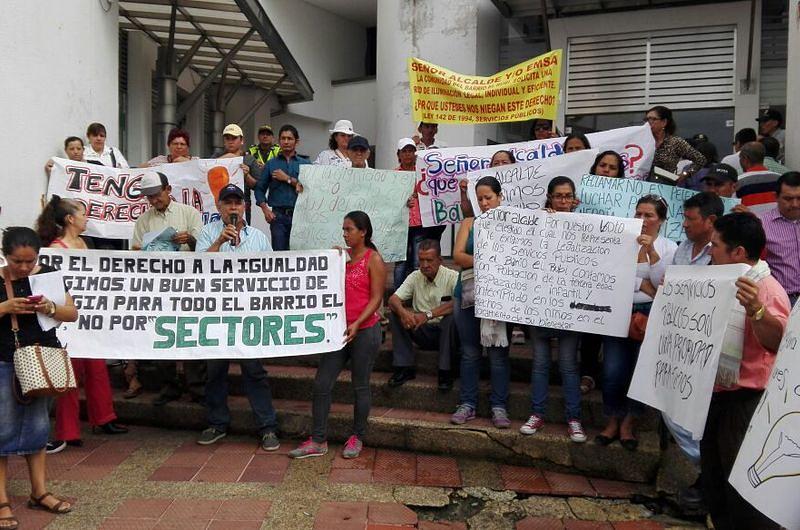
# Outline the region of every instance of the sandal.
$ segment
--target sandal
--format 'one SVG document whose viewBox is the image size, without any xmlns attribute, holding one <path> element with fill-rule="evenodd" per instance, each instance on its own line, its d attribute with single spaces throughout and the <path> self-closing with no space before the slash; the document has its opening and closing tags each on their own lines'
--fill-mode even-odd
<svg viewBox="0 0 800 530">
<path fill-rule="evenodd" d="M 68 506 L 64 509 L 61 509 L 62 506 L 70 503 L 60 498 L 47 491 L 45 494 L 37 498 L 32 495 L 30 497 L 27 504 L 29 509 L 43 510 L 51 513 L 59 515 L 68 513 L 72 510 L 72 506 Z M 49 496 L 54 498 L 59 502 L 52 507 L 45 505 L 42 501 Z"/>
<path fill-rule="evenodd" d="M 19 522 L 17 518 L 13 516 L 0 517 L 0 529 L 5 530 L 16 530 L 19 526 Z M 7 508 L 11 511 L 11 504 L 6 502 L 7 503 L 0 503 L 0 509 Z M 2 524 L 5 522 L 9 522 L 11 524 Z"/>
<path fill-rule="evenodd" d="M 590 376 L 582 376 L 580 380 L 580 388 L 581 394 L 586 394 L 595 389 L 596 385 L 594 379 Z"/>
<path fill-rule="evenodd" d="M 138 380 L 135 375 L 131 380 L 128 388 L 124 391 L 123 396 L 124 399 L 131 399 L 136 397 L 140 395 L 143 391 L 143 386 Z"/>
</svg>

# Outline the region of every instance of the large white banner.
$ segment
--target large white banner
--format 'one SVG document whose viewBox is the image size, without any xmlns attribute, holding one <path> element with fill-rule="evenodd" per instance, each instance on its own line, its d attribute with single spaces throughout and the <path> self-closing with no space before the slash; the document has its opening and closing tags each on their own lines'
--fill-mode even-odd
<svg viewBox="0 0 800 530">
<path fill-rule="evenodd" d="M 518 162 L 529 162 L 563 154 L 562 147 L 565 137 L 506 144 L 425 150 L 418 153 L 416 189 L 418 193 L 423 225 L 428 226 L 458 223 L 462 218 L 459 206 L 460 200 L 459 180 L 468 172 L 489 168 L 492 155 L 500 150 L 510 150 Z M 649 125 L 642 125 L 587 134 L 591 147 L 600 151 L 614 150 L 620 153 L 626 165 L 625 177 L 642 180 L 648 175 L 654 159 L 655 143 Z M 588 173 L 591 163 L 582 172 Z"/>
<path fill-rule="evenodd" d="M 302 165 L 299 177 L 304 189 L 298 197 L 294 214 L 291 236 L 291 249 L 298 250 L 328 248 L 345 245 L 342 236 L 342 225 L 345 214 L 355 210 L 364 211 L 369 215 L 373 230 L 373 240 L 384 260 L 388 262 L 404 261 L 406 257 L 409 215 L 407 202 L 413 192 L 414 182 L 414 172 L 402 171 L 344 168 L 334 166 Z"/>
<path fill-rule="evenodd" d="M 751 267 L 745 264 L 700 267 L 692 266 L 668 266 L 663 284 L 659 289 L 651 309 L 645 335 L 628 393 L 629 397 L 663 411 L 676 423 L 691 432 L 694 439 L 698 440 L 702 438 L 716 376 L 724 335 L 732 314 L 736 292 L 735 281 Z"/>
<path fill-rule="evenodd" d="M 497 178 L 501 185 L 503 196 L 503 205 L 529 209 L 544 209 L 547 198 L 547 186 L 555 176 L 565 176 L 571 178 L 577 189 L 583 175 L 593 162 L 597 154 L 597 149 L 589 149 L 571 153 L 560 156 L 496 167 L 467 173 L 464 177 L 469 181 L 468 195 L 475 213 L 480 212 L 474 185 L 483 177 L 490 176 Z"/>
<path fill-rule="evenodd" d="M 242 157 L 223 159 L 194 159 L 189 161 L 146 168 L 120 169 L 59 158 L 55 158 L 48 186 L 48 198 L 55 194 L 65 198 L 76 199 L 85 205 L 87 213 L 87 229 L 83 235 L 115 239 L 128 239 L 132 238 L 135 221 L 150 207 L 148 201 L 140 192 L 140 181 L 145 173 L 155 171 L 162 172 L 167 176 L 172 189 L 171 198 L 180 203 L 191 205 L 200 211 L 204 225 L 219 218 L 215 205 L 217 192 L 229 182 L 242 187 L 244 180 L 241 168 Z"/>
<path fill-rule="evenodd" d="M 60 325 L 57 334 L 72 356 L 77 358 L 166 359 L 262 358 L 311 354 L 339 350 L 343 345 L 343 335 L 346 328 L 344 306 L 344 255 L 335 250 L 257 253 L 124 252 L 42 249 L 41 261 L 59 269 L 79 311 L 79 321 Z"/>
<path fill-rule="evenodd" d="M 800 505 L 797 501 L 800 488 L 800 345 L 797 340 L 800 336 L 800 306 L 796 305 L 788 322 L 767 387 L 751 420 L 730 476 L 729 481 L 744 498 L 760 511 L 784 527 L 790 529 L 800 528 Z"/>
<path fill-rule="evenodd" d="M 587 214 L 559 213 L 551 214 L 542 210 L 529 210 L 503 206 L 484 213 L 475 220 L 474 252 L 475 288 L 475 312 L 477 317 L 537 326 L 616 336 L 627 336 L 631 314 L 638 245 L 635 240 L 641 232 L 641 220 L 616 218 Z"/>
</svg>

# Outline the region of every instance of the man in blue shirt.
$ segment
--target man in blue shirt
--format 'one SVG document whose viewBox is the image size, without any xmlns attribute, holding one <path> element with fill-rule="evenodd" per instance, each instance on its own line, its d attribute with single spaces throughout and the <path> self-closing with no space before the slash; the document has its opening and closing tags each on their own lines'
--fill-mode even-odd
<svg viewBox="0 0 800 530">
<path fill-rule="evenodd" d="M 309 159 L 298 156 L 296 150 L 299 140 L 298 130 L 292 125 L 284 125 L 279 132 L 279 138 L 281 153 L 268 161 L 255 188 L 256 204 L 261 207 L 266 220 L 270 225 L 273 250 L 290 250 L 290 235 L 295 204 L 298 193 L 302 191 L 302 186 L 299 181 L 300 166 L 304 164 L 310 164 Z"/>
<path fill-rule="evenodd" d="M 244 218 L 245 195 L 242 189 L 233 184 L 228 184 L 219 193 L 218 207 L 221 219 L 205 226 L 197 239 L 196 252 L 221 252 L 242 253 L 267 252 L 272 250 L 265 234 L 256 228 L 246 225 Z M 277 422 L 266 372 L 259 359 L 241 359 L 240 364 L 245 390 L 258 427 L 262 450 L 275 451 L 281 446 L 275 433 Z M 212 359 L 207 361 L 206 405 L 208 410 L 208 419 L 209 427 L 203 431 L 196 442 L 201 445 L 211 445 L 225 436 L 231 420 L 230 413 L 227 403 L 227 379 L 230 359 Z M 234 224 L 231 215 L 237 216 Z"/>
</svg>

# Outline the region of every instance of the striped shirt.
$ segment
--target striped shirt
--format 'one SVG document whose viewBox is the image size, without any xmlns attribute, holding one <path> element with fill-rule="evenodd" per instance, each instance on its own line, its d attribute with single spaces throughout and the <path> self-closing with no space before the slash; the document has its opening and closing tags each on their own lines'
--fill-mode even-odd
<svg viewBox="0 0 800 530">
<path fill-rule="evenodd" d="M 687 239 L 681 243 L 676 250 L 672 262 L 673 265 L 709 265 L 711 262 L 711 256 L 710 252 L 711 248 L 711 242 L 707 243 L 703 249 L 695 256 L 693 258 L 694 242 Z"/>
<path fill-rule="evenodd" d="M 233 247 L 227 241 L 220 246 L 219 252 L 234 252 L 238 253 L 257 252 L 271 252 L 272 248 L 270 243 L 265 234 L 256 228 L 247 225 L 242 228 L 239 234 L 239 244 Z M 205 252 L 217 239 L 223 231 L 226 226 L 223 221 L 219 220 L 205 225 L 197 239 L 196 252 Z"/>
<path fill-rule="evenodd" d="M 766 236 L 766 251 L 764 257 L 770 267 L 772 274 L 789 295 L 795 295 L 800 293 L 800 220 L 794 221 L 783 217 L 777 207 L 759 214 Z"/>
<path fill-rule="evenodd" d="M 736 195 L 740 198 L 743 205 L 748 207 L 753 213 L 758 214 L 776 206 L 776 184 L 780 175 L 769 170 L 763 166 L 755 166 L 750 168 L 750 171 L 740 174 L 736 187 Z"/>
</svg>

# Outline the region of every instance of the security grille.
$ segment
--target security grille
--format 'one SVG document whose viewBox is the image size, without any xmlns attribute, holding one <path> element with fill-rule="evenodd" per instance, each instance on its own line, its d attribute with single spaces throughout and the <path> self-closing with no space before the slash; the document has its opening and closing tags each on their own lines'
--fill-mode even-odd
<svg viewBox="0 0 800 530">
<path fill-rule="evenodd" d="M 673 109 L 715 108 L 734 106 L 736 32 L 733 26 L 710 27 L 570 38 L 568 44 L 566 110 L 569 115 L 639 111 L 653 105 L 666 105 Z"/>
</svg>

